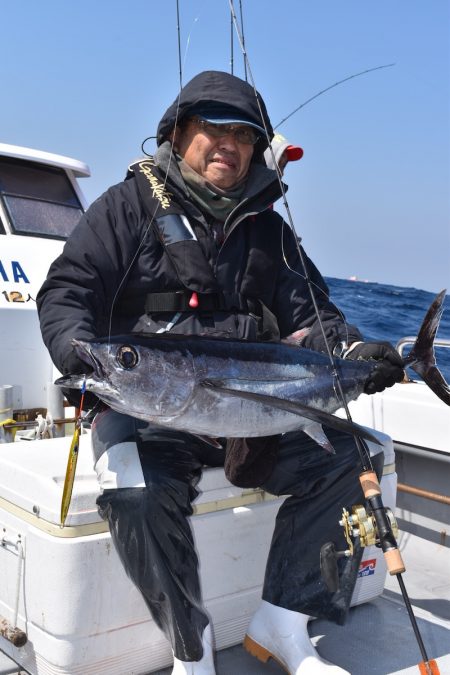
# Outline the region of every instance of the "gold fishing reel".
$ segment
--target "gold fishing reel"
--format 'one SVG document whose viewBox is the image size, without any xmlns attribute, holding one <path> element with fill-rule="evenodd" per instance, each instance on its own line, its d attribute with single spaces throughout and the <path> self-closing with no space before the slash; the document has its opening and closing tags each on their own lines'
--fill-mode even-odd
<svg viewBox="0 0 450 675">
<path fill-rule="evenodd" d="M 353 540 L 358 537 L 362 548 L 371 545 L 376 545 L 380 543 L 380 538 L 377 527 L 375 516 L 368 513 L 363 505 L 357 504 L 352 507 L 351 515 L 346 508 L 343 508 L 342 519 L 338 522 L 344 529 L 344 535 L 349 547 L 349 551 L 347 555 L 353 556 Z M 398 525 L 394 515 L 390 508 L 385 507 L 385 512 L 390 524 L 393 533 L 396 539 L 398 535 Z"/>
</svg>

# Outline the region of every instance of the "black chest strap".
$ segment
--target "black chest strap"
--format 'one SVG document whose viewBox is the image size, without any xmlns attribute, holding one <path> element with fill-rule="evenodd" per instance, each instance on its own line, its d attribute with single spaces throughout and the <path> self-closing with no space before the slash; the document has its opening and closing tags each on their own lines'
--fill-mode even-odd
<svg viewBox="0 0 450 675">
<path fill-rule="evenodd" d="M 260 301 L 247 298 L 241 294 L 220 292 L 207 294 L 181 290 L 179 291 L 172 291 L 154 292 L 143 295 L 136 292 L 125 292 L 121 297 L 120 305 L 122 314 L 133 315 L 160 313 L 189 312 L 195 311 L 202 313 L 221 311 L 241 312 L 255 315 L 259 317 L 261 314 Z M 196 300 L 193 304 L 193 295 Z"/>
<path fill-rule="evenodd" d="M 241 294 L 220 292 L 211 294 L 199 294 L 188 291 L 176 291 L 154 292 L 143 295 L 137 292 L 127 291 L 120 298 L 120 312 L 126 316 L 136 316 L 144 314 L 167 313 L 172 314 L 182 312 L 201 314 L 207 314 L 215 312 L 240 313 L 252 316 L 257 322 L 258 339 L 264 341 L 280 339 L 278 324 L 274 315 L 259 299 L 246 297 Z M 195 296 L 195 306 L 192 305 L 193 296 Z"/>
</svg>

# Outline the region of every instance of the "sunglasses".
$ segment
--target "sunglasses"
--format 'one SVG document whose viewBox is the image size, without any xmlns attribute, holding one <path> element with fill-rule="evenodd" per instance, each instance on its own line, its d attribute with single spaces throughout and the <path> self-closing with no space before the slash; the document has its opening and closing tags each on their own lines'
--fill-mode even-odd
<svg viewBox="0 0 450 675">
<path fill-rule="evenodd" d="M 224 124 L 215 124 L 199 118 L 194 117 L 189 120 L 200 127 L 203 132 L 215 138 L 219 138 L 233 133 L 233 135 L 237 142 L 248 145 L 255 145 L 261 136 L 251 127 L 246 125 Z"/>
</svg>

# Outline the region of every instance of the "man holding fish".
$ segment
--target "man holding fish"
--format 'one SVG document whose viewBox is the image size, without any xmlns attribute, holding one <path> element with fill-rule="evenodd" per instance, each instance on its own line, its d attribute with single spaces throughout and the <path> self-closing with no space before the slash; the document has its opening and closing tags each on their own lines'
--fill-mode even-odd
<svg viewBox="0 0 450 675">
<path fill-rule="evenodd" d="M 99 512 L 109 522 L 112 538 L 128 575 L 140 590 L 153 617 L 172 644 L 175 674 L 213 675 L 213 629 L 202 604 L 197 557 L 188 520 L 203 466 L 225 465 L 228 477 L 237 484 L 264 488 L 275 495 L 291 495 L 280 509 L 268 560 L 262 601 L 248 629 L 244 646 L 263 661 L 274 656 L 291 675 L 345 673 L 343 669 L 322 660 L 308 638 L 307 618 L 316 616 L 343 623 L 347 613 L 358 568 L 358 559 L 338 561 L 344 585 L 332 594 L 321 580 L 319 561 L 321 544 L 342 538 L 338 523 L 342 507 L 362 500 L 358 479 L 358 455 L 352 437 L 328 426 L 329 417 L 309 418 L 296 430 L 267 436 L 255 430 L 250 439 L 240 438 L 238 419 L 224 408 L 230 440 L 210 438 L 188 422 L 178 428 L 163 411 L 176 407 L 188 385 L 179 361 L 164 363 L 152 386 L 157 397 L 152 414 L 139 413 L 133 401 L 145 390 L 145 381 L 133 371 L 141 357 L 137 344 L 144 335 L 154 335 L 162 346 L 179 335 L 263 342 L 295 341 L 290 350 L 326 351 L 325 339 L 336 357 L 377 361 L 376 367 L 365 370 L 363 388 L 370 394 L 403 379 L 403 362 L 391 345 L 365 343 L 357 328 L 346 323 L 342 313 L 329 301 L 327 285 L 306 254 L 307 275 L 314 287 L 321 321 L 317 318 L 293 232 L 269 206 L 282 194 L 277 172 L 266 167 L 263 156 L 273 132 L 263 99 L 244 81 L 225 72 L 203 71 L 181 90 L 158 124 L 156 155 L 132 164 L 125 181 L 111 188 L 92 204 L 65 245 L 62 255 L 53 263 L 37 299 L 43 337 L 56 366 L 65 375 L 97 373 L 97 397 L 87 391 L 85 400 L 92 409 L 93 454 L 102 494 L 98 499 Z M 119 406 L 99 389 L 107 385 L 109 367 L 129 375 L 130 384 Z M 100 362 L 93 349 L 79 346 L 97 338 L 110 338 L 111 363 Z M 249 403 L 256 410 L 268 405 L 257 398 Z M 178 377 L 178 386 L 169 393 L 166 382 Z M 129 336 L 115 349 L 114 336 Z M 205 416 L 214 430 L 215 412 Z M 381 470 L 382 456 L 374 456 L 374 464 Z M 69 389 L 67 397 L 76 402 L 77 392 Z M 211 395 L 205 380 L 203 402 Z M 226 399 L 226 406 L 237 399 L 235 392 Z M 326 435 L 319 424 L 325 419 Z"/>
</svg>

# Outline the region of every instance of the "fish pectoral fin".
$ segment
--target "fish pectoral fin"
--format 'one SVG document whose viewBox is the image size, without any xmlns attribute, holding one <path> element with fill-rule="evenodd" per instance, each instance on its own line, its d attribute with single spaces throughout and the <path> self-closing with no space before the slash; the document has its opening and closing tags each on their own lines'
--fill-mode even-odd
<svg viewBox="0 0 450 675">
<path fill-rule="evenodd" d="M 308 435 L 318 444 L 326 450 L 329 454 L 335 454 L 335 450 L 331 443 L 327 437 L 321 425 L 314 422 L 312 422 L 304 427 L 303 431 Z"/>
<path fill-rule="evenodd" d="M 262 377 L 257 379 L 243 378 L 210 378 L 202 380 L 198 383 L 213 389 L 226 388 L 237 392 L 244 391 L 252 392 L 256 387 L 260 389 L 277 387 L 280 385 L 288 384 L 290 382 L 299 382 L 299 377 L 265 378 Z M 301 379 L 306 380 L 313 377 L 312 375 L 306 375 Z"/>
<path fill-rule="evenodd" d="M 378 445 L 382 445 L 380 440 L 364 427 L 321 410 L 307 406 L 299 402 L 254 392 L 233 389 L 223 385 L 220 380 L 202 380 L 201 385 L 229 395 L 250 400 L 307 418 L 321 425 L 325 425 L 348 434 L 355 435 L 375 443 Z"/>
</svg>

